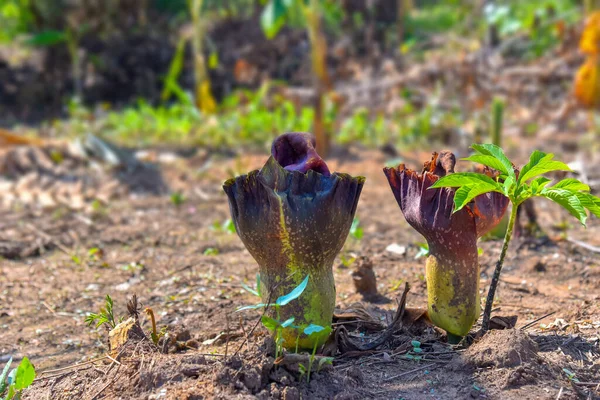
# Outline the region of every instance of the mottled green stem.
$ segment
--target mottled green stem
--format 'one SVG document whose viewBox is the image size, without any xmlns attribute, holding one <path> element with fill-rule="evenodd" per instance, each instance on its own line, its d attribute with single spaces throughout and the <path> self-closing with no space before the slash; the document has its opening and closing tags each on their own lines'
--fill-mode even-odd
<svg viewBox="0 0 600 400">
<path fill-rule="evenodd" d="M 500 257 L 497 263 L 487 296 L 485 308 L 483 316 L 482 329 L 483 333 L 488 332 L 494 298 L 500 275 L 512 235 L 517 215 L 518 205 L 513 204 L 507 229 Z"/>
<path fill-rule="evenodd" d="M 441 244 L 429 241 L 430 253 L 426 265 L 426 272 L 429 316 L 435 325 L 443 329 L 450 334 L 461 337 L 467 334 L 479 316 L 480 312 L 479 285 L 479 270 L 476 240 L 476 236 L 469 237 L 465 234 L 461 233 Z"/>
</svg>

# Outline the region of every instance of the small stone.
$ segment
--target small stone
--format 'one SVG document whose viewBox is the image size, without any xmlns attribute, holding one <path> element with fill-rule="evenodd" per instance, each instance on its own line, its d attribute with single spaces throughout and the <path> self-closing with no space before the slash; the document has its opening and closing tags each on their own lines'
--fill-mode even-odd
<svg viewBox="0 0 600 400">
<path fill-rule="evenodd" d="M 394 254 L 401 255 L 405 255 L 406 253 L 406 247 L 404 246 L 402 246 L 396 243 L 391 243 L 393 244 L 388 245 L 385 250 Z"/>
</svg>

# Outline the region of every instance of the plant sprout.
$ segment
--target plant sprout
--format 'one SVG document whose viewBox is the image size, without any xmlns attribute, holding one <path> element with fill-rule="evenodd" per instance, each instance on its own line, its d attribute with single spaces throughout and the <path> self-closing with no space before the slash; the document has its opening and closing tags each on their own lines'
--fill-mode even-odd
<svg viewBox="0 0 600 400">
<path fill-rule="evenodd" d="M 96 328 L 100 327 L 101 325 L 106 324 L 111 328 L 109 329 L 114 329 L 117 324 L 114 317 L 113 308 L 113 301 L 111 297 L 107 293 L 105 300 L 105 305 L 101 308 L 99 313 L 90 313 L 86 316 L 85 321 L 90 327 L 96 322 Z"/>
<path fill-rule="evenodd" d="M 314 337 L 314 344 L 311 355 L 310 355 L 308 368 L 306 368 L 307 382 L 310 382 L 310 377 L 316 354 L 317 348 L 318 343 L 324 342 L 329 336 L 332 331 L 332 327 L 324 327 L 316 324 L 312 324 L 303 329 L 304 334 L 310 337 Z M 333 361 L 329 358 L 324 358 L 319 361 L 318 369 L 320 369 L 324 363 Z"/>
<path fill-rule="evenodd" d="M 10 367 L 12 363 L 12 357 L 7 363 L 0 374 L 0 398 L 4 400 L 20 399 L 22 391 L 33 383 L 36 375 L 35 369 L 27 357 L 24 357 L 17 368 L 14 368 L 9 374 Z"/>
<path fill-rule="evenodd" d="M 263 314 L 261 321 L 263 325 L 269 330 L 274 333 L 274 337 L 276 346 L 276 351 L 275 358 L 282 354 L 284 341 L 283 334 L 283 329 L 299 329 L 293 323 L 296 317 L 291 317 L 282 322 L 281 319 L 281 308 L 302 295 L 308 284 L 309 280 L 308 274 L 303 281 L 289 293 L 280 297 L 272 304 L 259 303 L 259 304 L 242 307 L 235 311 L 241 311 L 249 309 L 254 309 L 270 307 L 275 310 L 276 319 Z M 246 290 L 252 294 L 259 297 L 261 296 L 260 282 L 260 274 L 257 274 L 256 289 L 253 289 L 244 284 L 241 286 Z M 297 353 L 299 335 L 296 340 L 296 351 Z"/>
<path fill-rule="evenodd" d="M 528 163 L 518 172 L 500 147 L 490 144 L 473 144 L 472 148 L 476 154 L 464 159 L 479 163 L 499 171 L 500 175 L 495 178 L 476 173 L 458 173 L 442 177 L 430 188 L 457 188 L 454 197 L 454 214 L 458 213 L 479 196 L 492 193 L 498 193 L 508 198 L 512 206 L 510 217 L 500 256 L 495 268 L 487 297 L 481 331 L 486 332 L 489 328 L 492 306 L 497 286 L 512 234 L 516 219 L 518 207 L 525 201 L 533 197 L 543 197 L 560 205 L 576 218 L 585 226 L 587 217 L 586 209 L 593 214 L 600 218 L 600 198 L 591 195 L 589 186 L 573 178 L 566 178 L 550 186 L 552 180 L 542 175 L 554 171 L 571 171 L 567 165 L 559 161 L 554 160 L 554 155 L 535 150 L 531 155 Z"/>
</svg>

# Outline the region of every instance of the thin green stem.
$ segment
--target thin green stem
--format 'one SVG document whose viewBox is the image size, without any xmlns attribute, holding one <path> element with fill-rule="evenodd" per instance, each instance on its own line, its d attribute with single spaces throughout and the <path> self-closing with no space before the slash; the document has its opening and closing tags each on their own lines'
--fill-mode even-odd
<svg viewBox="0 0 600 400">
<path fill-rule="evenodd" d="M 489 329 L 489 324 L 491 316 L 492 306 L 500 275 L 512 235 L 517 216 L 518 205 L 513 203 L 509 221 L 500 257 L 497 263 L 487 296 L 482 325 L 482 332 L 486 333 Z"/>
<path fill-rule="evenodd" d="M 500 147 L 502 139 L 502 128 L 504 108 L 504 102 L 499 98 L 494 98 L 492 108 L 492 140 L 493 144 Z"/>
<path fill-rule="evenodd" d="M 309 363 L 307 375 L 307 383 L 310 382 L 310 376 L 312 367 L 316 353 L 318 340 L 317 342 L 316 340 L 313 350 L 313 351 L 309 360 Z"/>
</svg>

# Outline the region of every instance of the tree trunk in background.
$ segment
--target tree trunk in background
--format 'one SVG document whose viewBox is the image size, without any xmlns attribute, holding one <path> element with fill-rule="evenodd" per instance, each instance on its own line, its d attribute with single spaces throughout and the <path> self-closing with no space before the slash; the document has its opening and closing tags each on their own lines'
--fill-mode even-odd
<svg viewBox="0 0 600 400">
<path fill-rule="evenodd" d="M 327 46 L 325 38 L 321 30 L 321 24 L 319 4 L 319 0 L 311 0 L 309 6 L 305 8 L 305 13 L 309 38 L 311 45 L 311 55 L 312 67 L 315 90 L 315 115 L 313 129 L 317 144 L 317 151 L 322 157 L 326 156 L 329 150 L 330 140 L 328 133 L 325 129 L 325 125 L 323 120 L 324 114 L 324 102 L 325 96 L 331 88 L 331 85 L 327 69 L 326 59 L 327 51 Z"/>
</svg>

